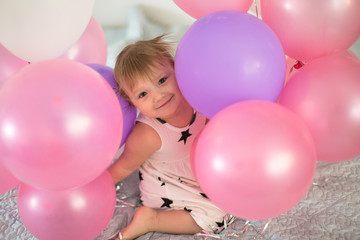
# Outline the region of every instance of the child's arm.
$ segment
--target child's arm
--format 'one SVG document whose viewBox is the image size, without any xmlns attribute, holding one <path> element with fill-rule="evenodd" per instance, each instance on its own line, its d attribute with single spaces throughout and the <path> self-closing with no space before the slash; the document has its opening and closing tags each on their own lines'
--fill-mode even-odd
<svg viewBox="0 0 360 240">
<path fill-rule="evenodd" d="M 139 167 L 150 155 L 161 147 L 161 141 L 159 136 L 154 129 L 143 123 L 139 122 L 133 127 L 132 131 L 127 138 L 124 151 L 116 162 L 110 166 L 108 170 L 113 178 L 114 184 L 124 179 Z"/>
</svg>

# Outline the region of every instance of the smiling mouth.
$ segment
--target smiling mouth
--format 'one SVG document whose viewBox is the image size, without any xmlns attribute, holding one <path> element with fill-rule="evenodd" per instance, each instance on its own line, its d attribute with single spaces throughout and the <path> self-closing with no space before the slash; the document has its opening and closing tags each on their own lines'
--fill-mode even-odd
<svg viewBox="0 0 360 240">
<path fill-rule="evenodd" d="M 156 108 L 159 109 L 165 106 L 172 100 L 173 96 L 171 97 L 164 103 L 158 107 Z"/>
</svg>

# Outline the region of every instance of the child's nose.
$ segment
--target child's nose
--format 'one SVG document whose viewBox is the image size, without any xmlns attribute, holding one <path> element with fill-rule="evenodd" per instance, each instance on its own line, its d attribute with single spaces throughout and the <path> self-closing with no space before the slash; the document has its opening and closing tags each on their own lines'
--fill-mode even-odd
<svg viewBox="0 0 360 240">
<path fill-rule="evenodd" d="M 155 91 L 153 94 L 154 97 L 153 98 L 154 102 L 156 102 L 162 99 L 164 95 L 161 91 Z"/>
</svg>

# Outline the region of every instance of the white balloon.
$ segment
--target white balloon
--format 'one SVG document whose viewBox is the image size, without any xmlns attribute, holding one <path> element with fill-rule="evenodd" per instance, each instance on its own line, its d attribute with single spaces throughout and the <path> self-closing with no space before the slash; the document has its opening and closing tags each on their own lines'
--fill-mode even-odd
<svg viewBox="0 0 360 240">
<path fill-rule="evenodd" d="M 34 62 L 58 57 L 63 53 L 77 41 L 85 30 L 91 18 L 95 0 L 0 0 L 0 42 L 6 49 L 19 58 L 30 62 Z"/>
</svg>

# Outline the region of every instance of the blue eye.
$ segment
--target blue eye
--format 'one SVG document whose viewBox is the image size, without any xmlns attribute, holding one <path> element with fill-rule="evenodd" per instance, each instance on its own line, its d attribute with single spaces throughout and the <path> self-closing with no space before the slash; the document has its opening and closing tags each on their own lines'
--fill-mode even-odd
<svg viewBox="0 0 360 240">
<path fill-rule="evenodd" d="M 147 92 L 141 92 L 138 96 L 138 98 L 142 98 L 146 96 L 147 94 Z"/>
<path fill-rule="evenodd" d="M 158 85 L 160 85 L 166 82 L 167 78 L 168 77 L 164 77 L 160 79 L 158 83 L 160 84 Z"/>
</svg>

